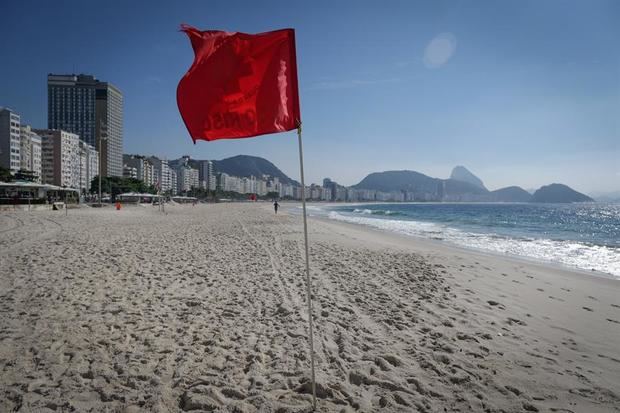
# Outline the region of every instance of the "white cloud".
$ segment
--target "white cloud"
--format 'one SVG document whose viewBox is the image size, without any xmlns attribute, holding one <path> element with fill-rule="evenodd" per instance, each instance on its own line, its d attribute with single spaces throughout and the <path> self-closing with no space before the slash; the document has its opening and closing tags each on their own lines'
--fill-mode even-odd
<svg viewBox="0 0 620 413">
<path fill-rule="evenodd" d="M 455 36 L 451 33 L 441 33 L 432 40 L 427 46 L 425 50 L 423 59 L 424 63 L 427 68 L 437 68 L 442 66 L 450 60 L 456 50 L 456 46 L 457 44 Z"/>
</svg>

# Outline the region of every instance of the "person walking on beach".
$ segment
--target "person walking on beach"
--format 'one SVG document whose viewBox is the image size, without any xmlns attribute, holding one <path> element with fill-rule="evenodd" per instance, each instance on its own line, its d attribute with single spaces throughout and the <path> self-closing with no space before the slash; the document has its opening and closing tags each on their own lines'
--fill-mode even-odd
<svg viewBox="0 0 620 413">
<path fill-rule="evenodd" d="M 278 202 L 276 201 L 278 200 L 274 201 L 274 206 L 275 214 L 277 214 L 279 206 Z"/>
</svg>

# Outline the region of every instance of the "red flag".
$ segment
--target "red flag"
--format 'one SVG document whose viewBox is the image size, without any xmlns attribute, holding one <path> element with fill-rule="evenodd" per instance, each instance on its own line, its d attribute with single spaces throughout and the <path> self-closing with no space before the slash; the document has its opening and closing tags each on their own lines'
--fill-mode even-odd
<svg viewBox="0 0 620 413">
<path fill-rule="evenodd" d="M 286 29 L 257 34 L 216 31 L 201 31 L 183 24 L 182 29 L 190 38 L 195 55 L 194 63 L 179 83 L 177 90 L 177 101 L 180 113 L 193 140 L 208 140 L 245 138 L 264 134 L 288 131 L 297 128 L 301 120 L 298 90 L 294 29 Z"/>
</svg>

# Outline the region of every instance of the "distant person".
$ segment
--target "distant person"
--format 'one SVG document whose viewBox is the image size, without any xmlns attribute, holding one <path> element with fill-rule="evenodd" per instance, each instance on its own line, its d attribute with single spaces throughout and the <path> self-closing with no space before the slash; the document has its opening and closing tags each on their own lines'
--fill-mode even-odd
<svg viewBox="0 0 620 413">
<path fill-rule="evenodd" d="M 274 205 L 275 214 L 277 214 L 279 206 L 278 202 L 276 201 L 275 200 Z"/>
</svg>

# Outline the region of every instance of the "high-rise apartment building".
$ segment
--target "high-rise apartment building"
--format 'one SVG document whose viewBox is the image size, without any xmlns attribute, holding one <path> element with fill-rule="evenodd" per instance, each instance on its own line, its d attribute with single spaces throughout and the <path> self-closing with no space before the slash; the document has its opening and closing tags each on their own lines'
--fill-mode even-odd
<svg viewBox="0 0 620 413">
<path fill-rule="evenodd" d="M 123 157 L 123 165 L 132 168 L 136 168 L 136 179 L 143 181 L 147 185 L 155 185 L 156 181 L 155 179 L 154 166 L 149 159 L 143 156 L 133 155 L 129 155 L 125 154 Z"/>
<path fill-rule="evenodd" d="M 164 193 L 171 191 L 173 187 L 171 174 L 171 170 L 167 160 L 163 160 L 158 158 L 154 156 L 152 156 L 146 159 L 153 165 L 154 184 Z M 176 181 L 174 185 L 176 191 Z"/>
<path fill-rule="evenodd" d="M 80 188 L 80 174 L 81 170 L 80 157 L 80 141 L 78 135 L 61 130 L 37 129 L 33 130 L 41 137 L 42 145 L 42 183 L 72 188 Z"/>
<path fill-rule="evenodd" d="M 20 150 L 21 146 L 20 131 L 20 115 L 8 108 L 0 107 L 0 166 L 10 170 L 13 175 L 18 172 L 21 166 Z"/>
<path fill-rule="evenodd" d="M 26 171 L 32 172 L 36 182 L 41 183 L 41 137 L 34 132 L 29 125 L 22 125 L 20 128 L 20 169 Z"/>
<path fill-rule="evenodd" d="M 61 129 L 79 135 L 82 140 L 92 146 L 98 151 L 101 146 L 101 168 L 103 176 L 122 176 L 123 172 L 122 154 L 123 142 L 123 97 L 121 91 L 113 85 L 107 82 L 102 82 L 90 75 L 62 75 L 48 74 L 48 129 Z"/>
<path fill-rule="evenodd" d="M 86 193 L 90 190 L 91 182 L 98 174 L 99 165 L 98 164 L 99 159 L 98 152 L 93 146 L 81 140 L 79 141 L 80 161 L 80 175 L 79 179 L 80 183 L 80 189 L 81 193 Z"/>
<path fill-rule="evenodd" d="M 176 169 L 177 175 L 177 189 L 179 193 L 186 192 L 194 188 L 199 188 L 199 171 L 186 165 L 181 165 Z"/>
<path fill-rule="evenodd" d="M 266 195 L 267 193 L 267 181 L 263 180 L 264 179 L 259 179 L 257 182 L 257 186 L 256 191 L 257 195 L 262 196 Z"/>
<path fill-rule="evenodd" d="M 213 162 L 208 160 L 204 160 L 199 162 L 199 180 L 204 183 L 204 188 L 210 190 L 216 190 L 216 185 L 217 181 L 214 169 Z"/>
<path fill-rule="evenodd" d="M 123 169 L 123 177 L 137 179 L 138 177 L 137 168 L 124 164 Z"/>
<path fill-rule="evenodd" d="M 175 169 L 170 168 L 170 183 L 171 187 L 170 190 L 172 195 L 176 195 L 178 194 L 177 187 L 177 173 Z"/>
<path fill-rule="evenodd" d="M 244 187 L 243 178 L 238 177 L 229 175 L 225 173 L 219 173 L 219 184 L 218 186 L 220 190 L 227 192 L 233 192 L 244 193 Z"/>
</svg>

